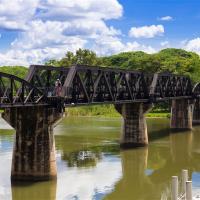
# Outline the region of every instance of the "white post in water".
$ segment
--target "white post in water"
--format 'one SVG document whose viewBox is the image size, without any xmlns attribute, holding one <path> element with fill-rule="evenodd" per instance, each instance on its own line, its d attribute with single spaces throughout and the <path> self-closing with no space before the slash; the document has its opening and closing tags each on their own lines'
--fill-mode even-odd
<svg viewBox="0 0 200 200">
<path fill-rule="evenodd" d="M 188 181 L 188 170 L 182 170 L 182 191 L 184 195 L 186 192 L 186 181 Z"/>
<path fill-rule="evenodd" d="M 192 200 L 192 181 L 186 181 L 186 200 Z"/>
<path fill-rule="evenodd" d="M 172 200 L 177 200 L 178 198 L 178 177 L 176 176 L 172 176 L 172 189 L 171 187 L 172 191 L 172 198 L 171 196 Z"/>
</svg>

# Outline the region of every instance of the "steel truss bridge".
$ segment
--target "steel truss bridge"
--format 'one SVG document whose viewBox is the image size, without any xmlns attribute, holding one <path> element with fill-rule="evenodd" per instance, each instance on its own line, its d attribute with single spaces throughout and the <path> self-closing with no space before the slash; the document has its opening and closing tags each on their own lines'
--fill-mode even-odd
<svg viewBox="0 0 200 200">
<path fill-rule="evenodd" d="M 38 65 L 30 66 L 29 71 L 25 80 L 13 75 L 0 72 L 0 108 L 31 106 L 57 106 L 58 103 L 62 103 L 64 107 L 73 106 L 99 104 L 115 104 L 141 102 L 152 103 L 176 99 L 196 99 L 200 97 L 200 83 L 194 84 L 189 77 L 171 74 L 172 73 L 158 73 L 152 74 L 139 71 L 127 70 L 114 68 L 110 68 L 91 66 L 76 65 L 69 68 Z M 55 96 L 55 80 L 60 79 L 62 86 L 62 96 Z"/>
</svg>

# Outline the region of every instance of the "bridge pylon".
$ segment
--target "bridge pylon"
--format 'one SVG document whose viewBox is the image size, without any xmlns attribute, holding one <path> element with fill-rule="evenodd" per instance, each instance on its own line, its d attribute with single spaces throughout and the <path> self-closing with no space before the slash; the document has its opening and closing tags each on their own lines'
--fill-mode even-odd
<svg viewBox="0 0 200 200">
<path fill-rule="evenodd" d="M 193 113 L 193 125 L 200 125 L 200 99 L 196 99 L 194 104 Z"/>
<path fill-rule="evenodd" d="M 16 136 L 14 144 L 12 163 L 11 177 L 12 181 L 31 181 L 46 180 L 55 179 L 57 175 L 56 163 L 55 152 L 55 145 L 54 140 L 53 129 L 60 119 L 62 118 L 63 114 L 58 112 L 57 109 L 44 106 L 31 106 L 29 107 L 18 107 L 6 108 L 2 116 L 16 131 Z"/>
<path fill-rule="evenodd" d="M 171 112 L 171 119 L 170 126 L 172 130 L 190 130 L 192 129 L 193 111 L 194 102 L 192 100 L 186 99 L 174 99 L 173 101 L 172 99 Z"/>
<path fill-rule="evenodd" d="M 115 105 L 116 110 L 122 115 L 123 119 L 122 132 L 120 144 L 121 147 L 124 148 L 138 147 L 145 146 L 148 144 L 148 139 L 147 126 L 145 117 L 145 113 L 147 113 L 153 106 L 153 104 L 149 103 L 128 103 L 126 104 L 121 104 Z"/>
</svg>

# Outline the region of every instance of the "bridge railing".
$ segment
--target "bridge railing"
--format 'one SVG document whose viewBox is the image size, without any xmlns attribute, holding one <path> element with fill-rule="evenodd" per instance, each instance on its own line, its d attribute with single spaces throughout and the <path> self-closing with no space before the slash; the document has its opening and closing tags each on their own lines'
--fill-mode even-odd
<svg viewBox="0 0 200 200">
<path fill-rule="evenodd" d="M 69 68 L 63 67 L 57 67 L 38 65 L 32 65 L 30 69 L 25 81 L 14 76 L 10 75 L 5 76 L 2 74 L 1 92 L 1 103 L 16 104 L 38 103 L 38 102 L 55 104 L 56 102 L 55 83 L 58 78 L 61 82 L 62 88 L 62 100 L 67 106 L 72 105 L 111 103 L 117 104 L 121 103 L 142 102 L 151 102 L 164 101 L 172 99 L 183 98 L 191 99 L 192 98 L 200 98 L 200 84 L 197 84 L 194 88 L 189 77 L 176 75 L 168 73 L 159 73 L 153 74 L 149 73 L 145 73 L 141 71 L 125 70 L 117 68 L 110 68 L 94 66 L 75 65 Z M 11 85 L 5 86 L 6 81 Z"/>
<path fill-rule="evenodd" d="M 30 65 L 29 71 L 26 77 L 26 80 L 39 89 L 47 96 L 51 96 L 54 95 L 55 85 L 56 80 L 58 79 L 60 80 L 62 85 L 64 84 L 66 77 L 69 71 L 69 68 L 63 67 L 56 67 L 40 65 L 32 65 L 31 67 Z"/>
<path fill-rule="evenodd" d="M 72 66 L 69 71 L 63 86 L 63 97 L 65 97 L 65 102 L 70 104 L 71 103 L 77 104 L 82 103 L 90 103 L 113 102 L 127 102 L 142 101 L 147 102 L 149 95 L 149 87 L 151 83 L 153 76 L 150 74 L 146 74 L 142 72 L 136 71 L 108 68 L 97 67 L 77 66 Z"/>
<path fill-rule="evenodd" d="M 167 73 L 163 73 L 157 74 L 157 72 L 154 76 L 151 87 L 150 94 L 151 97 L 154 98 L 154 101 L 163 101 L 167 99 L 187 98 L 189 98 L 193 97 L 193 88 L 192 83 L 189 77 Z"/>
<path fill-rule="evenodd" d="M 20 106 L 25 105 L 30 105 L 35 104 L 44 103 L 44 94 L 37 88 L 32 85 L 28 82 L 13 75 L 8 74 L 0 72 L 0 107 Z"/>
<path fill-rule="evenodd" d="M 194 99 L 195 98 L 200 98 L 200 83 L 196 83 L 194 86 L 192 91 Z"/>
</svg>

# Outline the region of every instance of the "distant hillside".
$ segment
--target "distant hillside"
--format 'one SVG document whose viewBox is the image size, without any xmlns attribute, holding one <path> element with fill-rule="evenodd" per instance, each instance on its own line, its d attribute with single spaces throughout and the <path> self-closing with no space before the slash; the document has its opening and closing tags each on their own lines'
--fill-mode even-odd
<svg viewBox="0 0 200 200">
<path fill-rule="evenodd" d="M 190 76 L 193 81 L 200 81 L 200 58 L 197 54 L 180 49 L 168 48 L 154 54 L 148 54 L 140 51 L 136 52 L 126 52 L 104 57 L 99 57 L 93 52 L 89 50 L 85 49 L 80 49 L 75 52 L 77 53 L 67 52 L 66 54 L 62 59 L 58 60 L 50 60 L 44 64 L 46 65 L 61 66 L 68 67 L 73 64 L 78 64 L 97 65 L 107 67 L 117 67 L 126 69 L 141 70 L 148 72 L 161 72 L 166 71 L 174 73 L 179 74 Z M 104 116 L 119 116 L 112 105 L 102 105 L 100 106 L 91 106 L 76 108 L 69 108 L 67 112 L 69 115 Z M 3 66 L 5 67 L 0 67 L 0 71 L 13 74 L 22 78 L 24 78 L 28 70 L 27 68 L 20 66 Z M 163 103 L 155 106 L 153 112 L 154 112 L 153 116 L 163 116 L 164 113 L 165 117 L 169 111 L 169 106 L 167 103 Z"/>
<path fill-rule="evenodd" d="M 12 74 L 17 76 L 21 78 L 25 78 L 26 75 L 28 71 L 28 68 L 21 66 L 4 66 L 0 67 L 0 72 L 2 72 Z"/>
<path fill-rule="evenodd" d="M 172 72 L 177 74 L 181 74 L 190 76 L 194 81 L 200 81 L 200 58 L 198 54 L 192 52 L 188 52 L 184 50 L 180 49 L 177 49 L 169 48 L 167 49 L 161 50 L 160 52 L 153 54 L 149 54 L 142 52 L 126 52 L 115 55 L 100 58 L 101 60 L 102 65 L 106 66 L 119 67 L 127 69 L 143 70 L 149 72 L 160 72 L 167 71 Z"/>
</svg>

